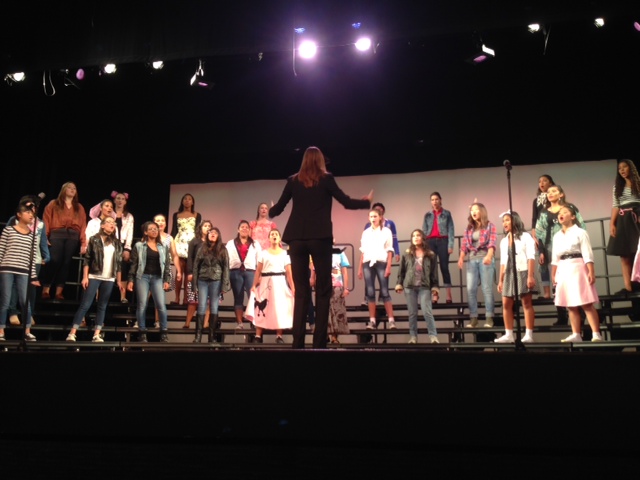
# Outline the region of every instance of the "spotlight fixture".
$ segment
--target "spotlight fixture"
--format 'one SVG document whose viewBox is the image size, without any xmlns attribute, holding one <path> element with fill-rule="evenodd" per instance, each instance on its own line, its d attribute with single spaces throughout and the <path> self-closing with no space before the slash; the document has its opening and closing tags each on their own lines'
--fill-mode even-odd
<svg viewBox="0 0 640 480">
<path fill-rule="evenodd" d="M 355 43 L 355 45 L 356 49 L 362 52 L 367 51 L 371 49 L 372 43 L 371 39 L 368 37 L 360 37 Z"/>
<path fill-rule="evenodd" d="M 199 62 L 198 67 L 193 75 L 190 80 L 190 85 L 193 86 L 211 89 L 213 88 L 214 84 L 212 81 L 205 79 L 204 68 L 203 70 L 204 62 L 200 58 Z"/>
<path fill-rule="evenodd" d="M 7 74 L 5 75 L 4 79 L 7 84 L 11 86 L 14 83 L 22 82 L 25 80 L 26 76 L 24 72 L 15 72 L 17 73 Z"/>
<path fill-rule="evenodd" d="M 495 50 L 485 45 L 479 33 L 474 31 L 472 36 L 475 46 L 475 53 L 466 59 L 467 62 L 473 65 L 476 65 L 484 62 L 494 57 L 495 57 Z"/>
<path fill-rule="evenodd" d="M 480 47 L 476 53 L 467 59 L 468 62 L 475 65 L 486 61 L 494 57 L 495 57 L 495 51 L 482 43 Z"/>
<path fill-rule="evenodd" d="M 605 24 L 604 19 L 601 17 L 599 17 L 594 20 L 595 27 L 600 28 L 604 26 Z"/>
<path fill-rule="evenodd" d="M 103 66 L 102 71 L 103 72 L 106 74 L 112 74 L 116 72 L 117 71 L 117 67 L 115 64 L 111 63 L 110 63 Z"/>
<path fill-rule="evenodd" d="M 533 23 L 528 25 L 528 31 L 531 33 L 535 33 L 541 30 L 541 25 L 537 23 Z"/>
<path fill-rule="evenodd" d="M 162 69 L 164 66 L 164 62 L 160 60 L 161 61 L 155 61 L 151 63 L 151 65 L 153 69 L 158 70 Z"/>
<path fill-rule="evenodd" d="M 302 58 L 308 59 L 312 58 L 316 55 L 317 51 L 317 45 L 315 42 L 308 40 L 304 40 L 300 45 L 298 49 L 299 53 Z"/>
<path fill-rule="evenodd" d="M 640 23 L 637 21 L 636 20 L 633 24 L 634 28 L 638 31 L 640 31 Z"/>
</svg>

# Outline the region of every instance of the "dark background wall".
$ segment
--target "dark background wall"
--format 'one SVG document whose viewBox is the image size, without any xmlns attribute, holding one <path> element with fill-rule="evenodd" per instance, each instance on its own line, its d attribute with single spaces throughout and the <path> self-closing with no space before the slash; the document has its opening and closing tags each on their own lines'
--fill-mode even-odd
<svg viewBox="0 0 640 480">
<path fill-rule="evenodd" d="M 398 1 L 318 2 L 232 2 L 140 2 L 68 2 L 42 5 L 26 2 L 6 6 L 1 19 L 1 74 L 24 69 L 28 79 L 22 84 L 0 85 L 3 141 L 2 214 L 10 215 L 20 194 L 44 192 L 52 199 L 66 180 L 77 182 L 82 203 L 91 207 L 115 188 L 133 193 L 130 206 L 140 219 L 167 208 L 169 184 L 280 178 L 297 171 L 303 149 L 312 144 L 320 146 L 331 159 L 330 169 L 338 176 L 495 166 L 507 158 L 520 165 L 636 156 L 638 124 L 634 110 L 638 95 L 633 73 L 640 48 L 640 33 L 633 28 L 634 10 L 618 2 L 504 2 L 420 2 Z M 302 25 L 321 36 L 319 57 L 314 66 L 292 61 L 293 27 Z M 367 57 L 353 55 L 349 26 L 356 19 L 375 33 L 376 53 Z M 464 61 L 474 49 L 478 37 L 498 52 L 491 63 L 473 66 Z M 216 82 L 212 91 L 188 86 L 200 58 L 205 61 L 205 73 Z M 109 60 L 120 65 L 114 77 L 99 75 L 97 66 Z M 545 25 L 545 34 L 531 35 L 525 27 L 534 18 Z M 144 63 L 160 58 L 167 62 L 163 70 L 153 73 Z M 592 25 L 595 14 L 604 14 L 608 24 L 600 30 Z M 82 83 L 72 75 L 79 66 L 87 71 Z"/>
</svg>

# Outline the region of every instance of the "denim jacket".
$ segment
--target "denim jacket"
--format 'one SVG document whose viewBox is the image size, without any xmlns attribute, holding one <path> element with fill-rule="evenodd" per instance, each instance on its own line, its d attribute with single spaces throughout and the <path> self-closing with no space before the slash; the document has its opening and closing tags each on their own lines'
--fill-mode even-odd
<svg viewBox="0 0 640 480">
<path fill-rule="evenodd" d="M 437 266 L 437 257 L 434 252 L 429 252 L 423 259 L 422 265 L 423 269 L 420 288 L 431 289 L 429 290 L 439 292 L 439 286 Z M 405 289 L 416 288 L 414 284 L 415 268 L 415 257 L 408 248 L 401 258 L 400 265 L 397 278 L 396 285 L 400 285 Z"/>
<path fill-rule="evenodd" d="M 453 249 L 455 237 L 454 230 L 454 223 L 450 211 L 443 209 L 441 213 L 438 217 L 438 228 L 441 236 L 448 236 L 448 249 Z M 434 216 L 433 210 L 429 210 L 424 216 L 423 225 L 422 229 L 426 237 L 430 235 L 433 228 Z"/>
<path fill-rule="evenodd" d="M 95 234 L 89 238 L 86 252 L 83 258 L 83 265 L 89 267 L 89 274 L 99 275 L 102 274 L 104 258 L 104 249 L 102 240 L 100 234 Z M 113 243 L 115 250 L 113 258 L 113 268 L 112 270 L 114 278 L 117 278 L 117 273 L 121 271 L 121 264 L 122 260 L 123 246 L 121 242 L 116 239 Z"/>
<path fill-rule="evenodd" d="M 147 243 L 142 241 L 136 243 L 131 253 L 131 266 L 129 272 L 128 281 L 132 282 L 143 277 L 146 264 Z M 167 248 L 162 244 L 158 242 L 157 247 L 160 258 L 161 276 L 163 280 L 163 283 L 168 283 L 170 279 L 170 254 Z"/>
</svg>

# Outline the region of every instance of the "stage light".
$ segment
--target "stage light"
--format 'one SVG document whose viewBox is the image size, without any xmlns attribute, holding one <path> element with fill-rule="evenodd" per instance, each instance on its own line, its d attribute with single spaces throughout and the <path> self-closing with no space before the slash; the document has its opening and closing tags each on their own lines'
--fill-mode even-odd
<svg viewBox="0 0 640 480">
<path fill-rule="evenodd" d="M 298 48 L 299 53 L 302 58 L 308 59 L 312 58 L 316 55 L 317 51 L 317 45 L 315 42 L 308 40 L 304 40 Z"/>
<path fill-rule="evenodd" d="M 495 57 L 495 51 L 483 44 L 482 44 L 476 53 L 467 59 L 468 62 L 472 64 L 477 64 L 482 63 L 494 57 Z"/>
<path fill-rule="evenodd" d="M 605 24 L 604 19 L 601 17 L 599 17 L 594 20 L 594 22 L 595 26 L 599 28 L 603 27 Z"/>
<path fill-rule="evenodd" d="M 212 81 L 205 78 L 204 68 L 204 61 L 200 60 L 199 61 L 198 67 L 193 75 L 190 80 L 190 85 L 193 86 L 211 89 L 214 87 L 215 83 Z"/>
<path fill-rule="evenodd" d="M 76 79 L 81 81 L 84 80 L 85 76 L 85 72 L 84 69 L 80 68 L 76 71 L 75 75 Z"/>
<path fill-rule="evenodd" d="M 163 61 L 155 61 L 151 63 L 151 66 L 154 68 L 152 69 L 158 70 L 162 69 L 164 66 L 164 65 Z"/>
<path fill-rule="evenodd" d="M 367 51 L 371 49 L 372 43 L 371 39 L 367 37 L 362 37 L 357 40 L 355 44 L 356 49 L 362 52 Z"/>
<path fill-rule="evenodd" d="M 541 30 L 541 25 L 537 23 L 533 23 L 528 25 L 528 31 L 531 33 L 535 33 Z"/>
<path fill-rule="evenodd" d="M 114 64 L 110 63 L 103 66 L 102 71 L 107 74 L 112 74 L 116 72 L 117 70 L 117 66 Z"/>
<path fill-rule="evenodd" d="M 638 31 L 640 31 L 640 23 L 636 21 L 633 24 L 634 28 Z"/>
<path fill-rule="evenodd" d="M 25 80 L 26 76 L 24 72 L 18 72 L 14 73 L 5 75 L 4 79 L 10 86 L 14 84 L 12 83 L 22 82 Z"/>
</svg>

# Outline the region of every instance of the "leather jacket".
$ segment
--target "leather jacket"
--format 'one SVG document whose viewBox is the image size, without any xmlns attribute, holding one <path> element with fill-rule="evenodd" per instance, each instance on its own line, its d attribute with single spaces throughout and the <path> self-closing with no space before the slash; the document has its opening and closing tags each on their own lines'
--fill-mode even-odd
<svg viewBox="0 0 640 480">
<path fill-rule="evenodd" d="M 98 275 L 102 274 L 103 270 L 104 254 L 104 249 L 101 236 L 99 233 L 90 237 L 87 246 L 87 250 L 83 257 L 83 265 L 89 267 L 89 274 Z M 113 270 L 112 270 L 114 278 L 117 278 L 117 273 L 121 271 L 123 247 L 122 243 L 116 238 L 114 238 L 113 244 L 115 248 L 113 259 Z"/>
</svg>

